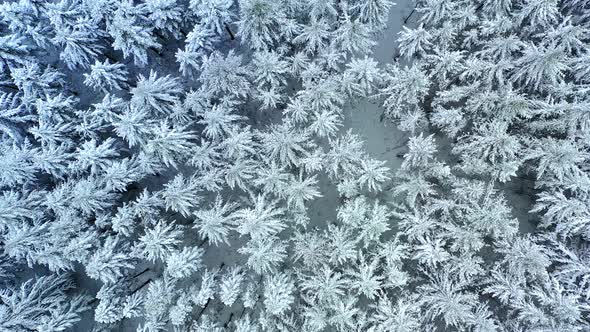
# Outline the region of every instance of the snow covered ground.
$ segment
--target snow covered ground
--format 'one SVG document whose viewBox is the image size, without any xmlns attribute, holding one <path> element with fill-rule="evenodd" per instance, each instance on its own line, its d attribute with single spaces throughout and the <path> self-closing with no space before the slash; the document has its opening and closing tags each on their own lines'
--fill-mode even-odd
<svg viewBox="0 0 590 332">
<path fill-rule="evenodd" d="M 364 146 L 370 157 L 386 161 L 386 166 L 390 168 L 392 177 L 401 164 L 403 159 L 400 154 L 404 151 L 406 142 L 408 138 L 408 134 L 398 130 L 395 124 L 386 120 L 382 121 L 383 110 L 379 101 L 366 98 L 348 102 L 344 108 L 344 119 L 341 133 L 351 130 L 362 138 L 365 144 Z M 379 64 L 379 68 L 384 68 L 386 64 L 392 62 L 396 53 L 398 32 L 402 30 L 403 22 L 415 6 L 413 0 L 398 1 L 391 9 L 386 29 L 376 39 L 377 44 L 374 48 L 371 55 Z M 310 215 L 312 225 L 325 226 L 328 222 L 336 219 L 336 209 L 339 204 L 339 197 L 334 185 L 330 184 L 327 178 L 321 178 L 320 182 L 322 197 L 310 203 Z M 408 20 L 408 25 L 414 23 L 415 15 Z"/>
<path fill-rule="evenodd" d="M 381 122 L 381 117 L 383 109 L 378 102 L 369 100 L 361 100 L 349 104 L 345 109 L 345 119 L 344 124 L 345 128 L 352 128 L 354 132 L 360 134 L 366 142 L 365 146 L 368 152 L 372 157 L 387 161 L 387 165 L 393 171 L 400 166 L 402 158 L 396 157 L 403 149 L 404 143 L 407 138 L 407 134 L 399 131 L 393 123 L 386 121 Z M 387 63 L 392 62 L 397 49 L 397 44 L 398 32 L 401 31 L 404 24 L 404 20 L 411 12 L 414 7 L 414 0 L 406 0 L 404 1 L 399 1 L 390 11 L 387 27 L 382 33 L 377 40 L 377 45 L 374 47 L 372 55 L 383 69 Z M 407 23 L 410 27 L 417 17 L 412 15 Z"/>
</svg>

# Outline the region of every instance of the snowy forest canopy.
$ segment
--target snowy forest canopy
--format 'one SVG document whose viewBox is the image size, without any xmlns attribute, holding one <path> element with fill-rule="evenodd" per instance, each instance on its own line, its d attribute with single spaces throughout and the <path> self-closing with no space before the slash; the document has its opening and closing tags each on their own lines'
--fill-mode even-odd
<svg viewBox="0 0 590 332">
<path fill-rule="evenodd" d="M 4 0 L 0 6 L 0 332 L 116 331 L 235 332 L 411 332 L 422 331 L 519 332 L 581 332 L 590 330 L 590 2 L 583 0 L 423 0 L 412 1 L 358 0 Z M 359 131 L 372 132 L 385 153 L 375 156 Z M 386 137 L 396 136 L 401 144 L 394 147 Z"/>
</svg>

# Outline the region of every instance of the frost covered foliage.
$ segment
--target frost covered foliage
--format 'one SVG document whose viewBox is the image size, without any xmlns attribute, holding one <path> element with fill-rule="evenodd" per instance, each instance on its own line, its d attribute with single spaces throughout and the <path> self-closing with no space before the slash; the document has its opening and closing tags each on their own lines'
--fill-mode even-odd
<svg viewBox="0 0 590 332">
<path fill-rule="evenodd" d="M 384 163 L 367 156 L 357 135 L 342 132 L 343 105 L 352 97 L 373 95 L 381 74 L 370 55 L 375 36 L 384 26 L 392 3 L 387 1 L 321 2 L 280 1 L 191 1 L 161 0 L 131 1 L 37 1 L 21 0 L 0 3 L 0 104 L 2 108 L 0 152 L 0 249 L 0 326 L 2 331 L 163 331 L 274 330 L 302 326 L 307 319 L 298 313 L 302 300 L 298 285 L 307 271 L 296 262 L 293 237 L 315 227 L 327 229 L 326 220 L 311 220 L 310 204 L 323 196 L 321 181 L 335 187 L 345 181 L 348 195 L 378 192 L 391 178 Z M 363 232 L 362 243 L 376 242 L 387 227 L 388 208 L 375 202 L 375 223 Z"/>
<path fill-rule="evenodd" d="M 589 174 L 588 103 L 587 76 L 590 8 L 585 1 L 427 1 L 417 3 L 417 24 L 405 28 L 398 34 L 400 61 L 389 65 L 379 91 L 386 116 L 412 135 L 393 192 L 406 201 L 396 212 L 403 219 L 398 224 L 410 243 L 408 256 L 418 260 L 427 283 L 417 286 L 426 315 L 449 328 L 482 331 L 584 331 L 588 329 L 588 243 L 590 239 L 588 211 Z M 520 224 L 529 234 L 519 233 L 519 223 L 511 214 L 509 206 L 516 207 L 523 202 L 509 202 L 506 197 L 516 197 L 513 184 L 522 189 L 520 195 L 528 195 L 532 201 L 528 206 L 531 225 Z M 435 158 L 441 145 L 451 154 L 444 157 L 449 165 L 445 166 Z"/>
<path fill-rule="evenodd" d="M 588 169 L 587 66 L 588 4 L 578 1 L 418 1 L 415 16 L 420 22 L 399 33 L 400 62 L 380 65 L 370 54 L 394 4 L 387 0 L 316 1 L 224 0 L 71 0 L 51 1 L 19 0 L 0 3 L 0 266 L 0 331 L 191 331 L 339 331 L 584 331 L 588 327 L 590 215 Z M 362 138 L 346 127 L 345 108 L 370 97 L 383 103 L 384 114 L 411 135 L 398 170 L 366 153 Z M 537 198 L 530 212 L 539 220 L 537 230 L 527 235 L 519 231 L 519 220 L 511 213 L 507 182 L 530 181 Z"/>
</svg>

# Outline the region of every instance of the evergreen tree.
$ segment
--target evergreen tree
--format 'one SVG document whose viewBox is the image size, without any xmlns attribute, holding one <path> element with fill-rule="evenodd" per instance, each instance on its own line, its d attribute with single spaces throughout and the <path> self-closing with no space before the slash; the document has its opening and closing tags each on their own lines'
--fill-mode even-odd
<svg viewBox="0 0 590 332">
<path fill-rule="evenodd" d="M 248 43 L 252 49 L 263 49 L 268 48 L 274 44 L 277 36 L 276 31 L 280 25 L 284 23 L 287 17 L 283 7 L 280 3 L 267 0 L 241 0 L 238 2 L 241 19 L 237 23 L 242 43 Z"/>
<path fill-rule="evenodd" d="M 3 304 L 2 306 L 0 323 L 3 330 L 10 331 L 40 330 L 55 331 L 63 330 L 73 327 L 81 318 L 82 313 L 89 309 L 88 297 L 80 294 L 69 297 L 66 292 L 73 288 L 72 282 L 64 274 L 54 276 L 44 276 L 27 280 L 17 287 L 4 289 L 0 292 Z"/>
<path fill-rule="evenodd" d="M 233 3 L 232 1 L 222 0 L 190 0 L 189 9 L 199 18 L 201 27 L 214 31 L 219 35 L 225 34 L 224 30 L 228 29 L 235 19 L 235 14 L 232 7 Z"/>
<path fill-rule="evenodd" d="M 125 89 L 128 72 L 122 64 L 111 64 L 108 59 L 102 63 L 97 60 L 91 67 L 91 72 L 88 74 L 84 74 L 85 79 L 84 84 L 98 90 L 100 90 L 106 93 L 110 90 L 118 90 Z"/>
<path fill-rule="evenodd" d="M 120 50 L 126 58 L 132 56 L 136 65 L 145 66 L 148 61 L 148 50 L 151 48 L 159 49 L 161 46 L 153 34 L 153 29 L 142 24 L 140 16 L 136 13 L 126 13 L 124 9 L 125 5 L 122 5 L 115 13 L 109 25 L 107 30 L 109 34 L 113 39 L 112 47 L 116 50 Z"/>
<path fill-rule="evenodd" d="M 140 74 L 136 86 L 130 90 L 131 96 L 132 94 L 131 102 L 135 107 L 142 108 L 146 107 L 157 112 L 164 113 L 170 112 L 172 107 L 178 100 L 178 95 L 183 91 L 177 80 L 169 76 L 161 77 L 157 77 L 157 73 L 154 71 L 150 71 L 150 76 L 146 78 Z"/>
<path fill-rule="evenodd" d="M 235 218 L 233 212 L 235 209 L 236 205 L 231 203 L 224 203 L 219 195 L 217 196 L 215 201 L 209 209 L 205 209 L 199 210 L 194 213 L 197 219 L 194 228 L 197 228 L 202 239 L 206 240 L 211 244 L 217 245 L 221 243 L 229 244 L 228 237 L 230 231 L 229 226 L 232 225 Z"/>
</svg>

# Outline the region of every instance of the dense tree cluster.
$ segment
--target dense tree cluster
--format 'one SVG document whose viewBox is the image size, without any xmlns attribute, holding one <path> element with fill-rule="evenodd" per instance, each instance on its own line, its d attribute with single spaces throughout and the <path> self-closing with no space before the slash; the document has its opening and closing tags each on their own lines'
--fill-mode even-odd
<svg viewBox="0 0 590 332">
<path fill-rule="evenodd" d="M 385 28 L 393 3 L 388 0 L 141 0 L 19 0 L 0 3 L 0 331 L 174 331 L 207 332 L 304 331 L 372 332 L 455 331 L 583 331 L 589 328 L 590 272 L 590 184 L 589 93 L 590 71 L 590 4 L 576 0 L 418 0 L 414 15 L 417 23 L 399 33 L 399 56 L 390 64 L 379 64 L 371 55 L 378 34 Z M 400 168 L 396 170 L 367 154 L 360 136 L 345 126 L 345 108 L 368 97 L 380 101 L 385 117 L 409 135 Z M 535 230 L 525 232 L 509 198 L 509 183 L 520 183 L 535 200 L 530 208 Z"/>
<path fill-rule="evenodd" d="M 589 151 L 587 106 L 589 96 L 587 88 L 589 5 L 584 1 L 427 1 L 420 2 L 416 9 L 420 16 L 418 25 L 400 32 L 400 61 L 388 66 L 381 92 L 386 115 L 412 134 L 394 191 L 406 198 L 406 204 L 399 207 L 400 227 L 410 249 L 408 256 L 418 261 L 425 280 L 415 285 L 425 304 L 419 308 L 430 317 L 461 330 L 492 331 L 581 331 L 588 328 L 588 242 L 590 238 L 587 200 Z M 519 224 L 509 210 L 519 202 L 507 202 L 503 191 L 511 181 L 528 188 L 527 193 L 535 196 L 530 213 L 534 216 L 535 232 L 527 234 L 519 233 Z M 438 140 L 449 147 L 451 154 L 445 158 L 451 168 L 445 168 L 434 158 L 437 148 L 435 137 L 424 132 L 436 133 Z"/>
</svg>

